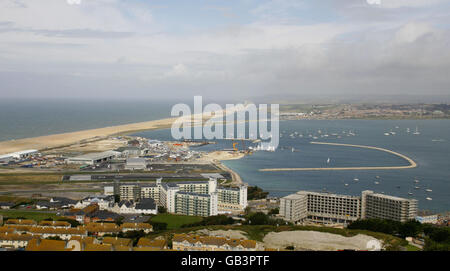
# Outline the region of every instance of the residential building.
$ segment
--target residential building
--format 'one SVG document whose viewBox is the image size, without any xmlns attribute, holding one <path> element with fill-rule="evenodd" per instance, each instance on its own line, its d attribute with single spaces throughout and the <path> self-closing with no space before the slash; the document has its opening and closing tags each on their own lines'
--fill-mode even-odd
<svg viewBox="0 0 450 271">
<path fill-rule="evenodd" d="M 388 219 L 396 221 L 405 222 L 409 220 L 414 220 L 417 215 L 418 207 L 418 201 L 414 199 L 408 199 L 375 193 L 369 190 L 367 190 L 362 192 L 362 218 L 371 218 Z"/>
<path fill-rule="evenodd" d="M 308 199 L 307 195 L 301 194 L 291 194 L 280 199 L 280 203 L 279 214 L 286 220 L 293 222 L 302 221 L 308 217 L 308 212 L 307 203 Z"/>
<path fill-rule="evenodd" d="M 203 236 L 195 235 L 179 234 L 175 234 L 172 240 L 172 244 L 173 250 L 180 251 L 256 251 L 257 247 L 256 241 L 251 240 L 237 239 L 233 239 L 221 237 Z"/>
<path fill-rule="evenodd" d="M 217 193 L 205 194 L 201 194 L 189 192 L 179 192 L 175 194 L 175 213 L 184 215 L 197 216 L 204 216 L 202 217 L 210 216 L 214 216 L 218 214 L 217 203 Z"/>
<path fill-rule="evenodd" d="M 342 195 L 336 194 L 304 191 L 300 191 L 296 193 L 280 199 L 280 214 L 285 220 L 293 222 L 303 222 L 307 221 L 316 223 L 329 224 L 346 224 L 359 219 L 370 218 L 390 219 L 403 222 L 415 218 L 417 214 L 417 200 L 401 198 L 382 194 L 377 194 L 372 191 L 363 191 L 361 197 L 357 196 Z"/>
<path fill-rule="evenodd" d="M 218 187 L 216 179 L 211 179 L 207 181 L 164 182 L 160 179 L 155 183 L 148 184 L 134 183 L 119 184 L 118 188 L 121 200 L 131 200 L 140 202 L 144 199 L 153 199 L 157 206 L 165 207 L 169 213 L 189 214 L 198 213 L 213 215 L 220 213 L 233 212 L 242 212 L 247 206 L 247 185 L 242 185 L 236 188 L 228 187 Z M 200 206 L 198 209 L 195 204 Z"/>
</svg>

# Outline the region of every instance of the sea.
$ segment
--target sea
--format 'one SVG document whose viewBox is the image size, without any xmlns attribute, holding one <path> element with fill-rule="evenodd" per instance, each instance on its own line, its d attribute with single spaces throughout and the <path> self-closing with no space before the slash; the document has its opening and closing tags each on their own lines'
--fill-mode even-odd
<svg viewBox="0 0 450 271">
<path fill-rule="evenodd" d="M 363 190 L 369 190 L 390 195 L 418 199 L 419 209 L 437 212 L 450 211 L 450 120 L 292 120 L 280 122 L 280 131 L 282 135 L 278 149 L 274 152 L 258 151 L 239 160 L 224 161 L 223 163 L 239 174 L 246 183 L 258 186 L 276 197 L 284 196 L 300 190 L 321 191 L 359 196 Z M 167 103 L 152 101 L 61 101 L 57 100 L 25 101 L 10 102 L 2 100 L 0 104 L 0 141 L 82 130 L 159 119 L 169 117 L 171 108 L 174 103 Z M 265 168 L 292 168 L 391 166 L 409 165 L 404 159 L 382 151 L 350 147 L 310 144 L 311 141 L 371 146 L 383 148 L 403 154 L 411 158 L 418 164 L 418 168 L 395 170 L 319 171 L 296 171 L 260 172 Z M 139 132 L 133 135 L 160 140 L 173 140 L 169 129 Z M 216 143 L 194 149 L 200 151 L 231 149 L 233 141 L 216 139 Z M 238 148 L 256 145 L 250 141 L 239 142 Z M 413 134 L 416 128 L 421 132 L 418 136 Z M 395 135 L 385 136 L 392 131 Z"/>
</svg>

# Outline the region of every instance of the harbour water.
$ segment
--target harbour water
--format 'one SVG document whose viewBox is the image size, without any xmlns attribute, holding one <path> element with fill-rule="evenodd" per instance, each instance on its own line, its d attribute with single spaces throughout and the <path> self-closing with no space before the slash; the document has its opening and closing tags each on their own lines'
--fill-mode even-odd
<svg viewBox="0 0 450 271">
<path fill-rule="evenodd" d="M 296 121 L 281 121 L 279 130 L 283 135 L 278 149 L 274 152 L 259 151 L 239 160 L 223 161 L 226 165 L 239 174 L 245 182 L 261 187 L 273 196 L 283 196 L 301 190 L 324 191 L 354 195 L 360 195 L 361 191 L 366 190 L 419 200 L 420 209 L 441 212 L 450 210 L 450 120 L 300 120 Z M 293 168 L 387 166 L 398 166 L 409 165 L 406 160 L 385 152 L 359 148 L 310 144 L 311 141 L 328 142 L 372 146 L 395 151 L 410 157 L 418 164 L 418 168 L 398 170 L 319 171 L 296 171 L 262 172 L 258 169 L 267 168 Z M 140 132 L 137 135 L 154 139 L 171 140 L 170 130 Z M 199 147 L 198 150 L 232 149 L 232 141 L 220 140 L 216 144 Z M 385 133 L 392 131 L 395 135 L 386 136 Z M 420 135 L 414 135 L 417 126 Z M 431 202 L 425 198 L 432 198 Z M 431 189 L 432 193 L 425 190 Z M 418 179 L 419 183 L 413 182 Z"/>
</svg>

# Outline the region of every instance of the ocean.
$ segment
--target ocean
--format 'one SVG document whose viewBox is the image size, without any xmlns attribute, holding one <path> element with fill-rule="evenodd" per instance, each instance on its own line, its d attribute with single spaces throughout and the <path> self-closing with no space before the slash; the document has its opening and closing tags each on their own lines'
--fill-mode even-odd
<svg viewBox="0 0 450 271">
<path fill-rule="evenodd" d="M 125 101 L 114 100 L 106 101 L 91 100 L 87 99 L 79 100 L 19 100 L 5 99 L 0 101 L 0 141 L 33 137 L 90 129 L 154 120 L 170 117 L 170 108 L 169 103 L 163 103 L 149 100 Z"/>
<path fill-rule="evenodd" d="M 247 183 L 261 187 L 273 196 L 283 196 L 301 190 L 324 191 L 354 195 L 360 195 L 361 191 L 368 189 L 373 191 L 401 197 L 411 197 L 419 200 L 419 208 L 439 212 L 450 210 L 450 120 L 300 120 L 280 122 L 280 132 L 285 131 L 280 141 L 280 147 L 274 152 L 259 151 L 240 160 L 223 161 L 226 165 L 238 173 Z M 26 101 L 2 100 L 0 104 L 0 141 L 82 130 L 159 119 L 169 117 L 171 108 L 176 103 L 149 101 L 62 101 L 58 100 Z M 320 145 L 312 145 L 309 141 L 319 141 L 372 146 L 384 148 L 404 154 L 417 162 L 419 166 L 413 169 L 365 171 L 302 171 L 280 172 L 260 172 L 261 168 L 300 167 L 389 166 L 408 165 L 402 158 L 380 151 L 347 147 Z M 134 135 L 155 139 L 172 140 L 170 130 L 143 131 Z M 217 144 L 207 145 L 196 149 L 204 151 L 218 149 L 232 149 L 232 141 L 218 140 Z M 324 134 L 340 134 L 341 138 L 334 136 L 320 138 L 319 129 Z M 289 135 L 296 132 L 305 136 L 302 138 L 290 138 Z M 384 132 L 395 131 L 395 136 L 385 136 Z M 421 135 L 412 135 L 417 125 Z M 345 136 L 350 131 L 354 132 L 356 136 Z M 318 140 L 309 138 L 308 134 L 317 136 Z M 418 179 L 420 183 L 414 183 L 414 179 Z M 411 132 L 407 133 L 406 128 L 410 128 Z M 433 189 L 426 193 L 425 189 Z M 433 200 L 426 200 L 427 196 Z M 326 164 L 329 157 L 330 163 Z"/>
</svg>

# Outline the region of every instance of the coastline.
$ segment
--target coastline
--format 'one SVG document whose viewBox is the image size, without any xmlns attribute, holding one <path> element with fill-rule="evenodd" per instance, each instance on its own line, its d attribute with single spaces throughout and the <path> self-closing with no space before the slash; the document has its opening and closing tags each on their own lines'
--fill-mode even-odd
<svg viewBox="0 0 450 271">
<path fill-rule="evenodd" d="M 74 132 L 49 135 L 37 137 L 5 141 L 0 142 L 0 155 L 3 154 L 29 149 L 44 150 L 75 144 L 82 141 L 98 139 L 116 135 L 123 135 L 145 130 L 151 130 L 169 128 L 177 118 L 166 118 L 168 119 L 163 119 L 145 122 L 135 123 L 94 129 L 84 130 Z"/>
</svg>

